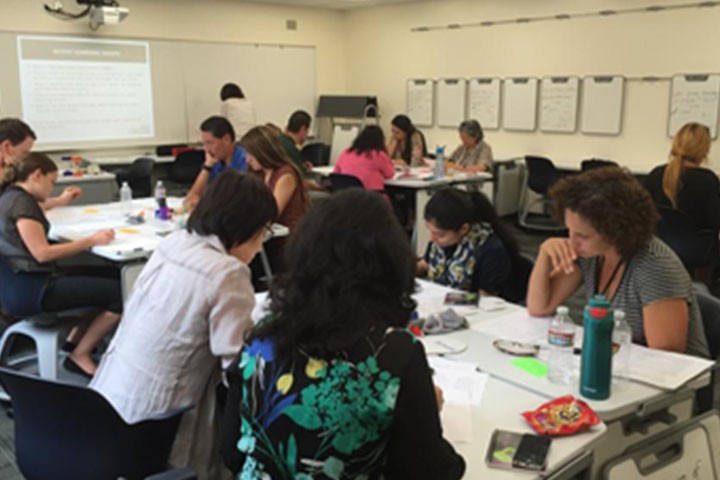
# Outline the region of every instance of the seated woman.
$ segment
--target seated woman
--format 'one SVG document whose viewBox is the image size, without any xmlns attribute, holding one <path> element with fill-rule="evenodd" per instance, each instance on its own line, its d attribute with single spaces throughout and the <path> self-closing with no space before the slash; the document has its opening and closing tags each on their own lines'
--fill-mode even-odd
<svg viewBox="0 0 720 480">
<path fill-rule="evenodd" d="M 392 135 L 387 148 L 390 157 L 396 165 L 403 166 L 424 166 L 424 159 L 427 155 L 427 149 L 425 139 L 422 133 L 414 126 L 409 118 L 405 115 L 396 115 L 391 122 L 391 131 Z"/>
<path fill-rule="evenodd" d="M 425 208 L 424 216 L 431 240 L 423 258 L 418 261 L 417 270 L 419 275 L 427 275 L 431 281 L 457 289 L 489 295 L 499 296 L 511 302 L 524 302 L 531 263 L 520 258 L 516 242 L 503 226 L 488 199 L 481 192 L 466 192 L 450 187 L 446 187 L 433 194 Z"/>
<path fill-rule="evenodd" d="M 377 126 L 367 126 L 362 130 L 349 148 L 341 153 L 332 172 L 356 176 L 367 190 L 384 190 L 384 180 L 394 177 L 394 167 L 386 151 L 384 135 L 381 128 Z"/>
<path fill-rule="evenodd" d="M 126 422 L 134 423 L 167 410 L 192 405 L 196 407 L 184 415 L 171 455 L 173 466 L 192 466 L 203 479 L 222 478 L 215 416 L 215 388 L 220 380 L 221 366 L 227 366 L 243 343 L 243 334 L 253 325 L 249 315 L 255 303 L 248 264 L 261 248 L 268 227 L 277 213 L 273 196 L 259 180 L 250 175 L 228 171 L 221 174 L 210 189 L 202 196 L 188 220 L 187 229 L 175 232 L 160 242 L 136 282 L 122 321 L 91 385 L 111 403 Z"/>
<path fill-rule="evenodd" d="M 361 189 L 349 189 L 338 193 L 309 212 L 288 244 L 289 272 L 272 283 L 270 316 L 261 321 L 252 332 L 241 353 L 228 372 L 230 390 L 223 425 L 223 455 L 226 465 L 241 478 L 314 478 L 459 479 L 464 473 L 464 461 L 442 437 L 438 406 L 424 349 L 406 330 L 413 309 L 414 259 L 405 235 L 380 196 Z"/>
<path fill-rule="evenodd" d="M 448 168 L 454 168 L 470 173 L 487 172 L 492 170 L 492 166 L 493 160 L 491 148 L 484 140 L 484 133 L 479 122 L 475 120 L 466 120 L 461 123 L 459 127 L 459 134 L 461 143 L 452 154 L 449 159 Z"/>
<path fill-rule="evenodd" d="M 121 289 L 117 270 L 99 268 L 74 271 L 60 269 L 54 261 L 74 256 L 94 246 L 109 244 L 114 238 L 114 230 L 102 230 L 82 239 L 66 243 L 50 244 L 47 236 L 50 225 L 40 204 L 49 198 L 58 175 L 57 165 L 44 153 L 31 152 L 8 165 L 0 187 L 0 249 L 2 259 L 10 268 L 14 275 L 13 282 L 4 282 L 4 296 L 15 299 L 13 308 L 4 307 L 27 314 L 46 312 L 56 312 L 84 307 L 95 308 L 101 311 L 92 321 L 79 339 L 66 359 L 64 365 L 69 370 L 91 378 L 97 368 L 90 354 L 101 339 L 112 330 L 119 320 L 122 309 Z"/>
<path fill-rule="evenodd" d="M 672 144 L 669 163 L 654 168 L 645 180 L 645 187 L 650 193 L 655 204 L 661 207 L 676 208 L 688 215 L 699 229 L 720 230 L 720 183 L 716 174 L 711 170 L 703 167 L 709 153 L 711 138 L 709 128 L 697 123 L 687 123 L 676 133 Z"/>
<path fill-rule="evenodd" d="M 708 357 L 708 347 L 697 301 L 688 274 L 680 261 L 670 248 L 653 235 L 658 216 L 649 195 L 631 174 L 615 167 L 594 170 L 562 179 L 553 186 L 550 193 L 554 201 L 556 215 L 563 217 L 569 232 L 569 238 L 551 238 L 542 243 L 528 286 L 527 304 L 530 315 L 541 316 L 550 315 L 584 283 L 587 298 L 600 293 L 608 298 L 613 308 L 624 310 L 633 332 L 633 341 L 654 348 Z"/>
<path fill-rule="evenodd" d="M 286 153 L 280 141 L 279 136 L 270 126 L 259 126 L 251 129 L 241 140 L 241 145 L 246 150 L 248 166 L 250 170 L 257 173 L 272 192 L 277 204 L 278 214 L 277 223 L 287 226 L 292 233 L 308 207 L 308 196 L 301 173 Z"/>
</svg>

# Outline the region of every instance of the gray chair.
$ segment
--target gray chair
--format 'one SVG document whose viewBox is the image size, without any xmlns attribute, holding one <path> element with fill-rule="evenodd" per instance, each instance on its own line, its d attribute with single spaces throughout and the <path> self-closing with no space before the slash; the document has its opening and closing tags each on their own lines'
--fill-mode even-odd
<svg viewBox="0 0 720 480">
<path fill-rule="evenodd" d="M 151 197 L 153 193 L 152 177 L 155 160 L 147 157 L 138 157 L 132 164 L 129 169 L 116 171 L 116 180 L 119 187 L 121 187 L 123 182 L 128 182 L 135 198 Z"/>
<path fill-rule="evenodd" d="M 703 292 L 703 288 L 695 288 L 702 319 L 711 359 L 715 360 L 716 362 L 712 370 L 710 385 L 698 391 L 697 398 L 698 409 L 702 412 L 708 410 L 714 406 L 718 399 L 715 394 L 716 385 L 720 376 L 720 299 Z"/>
</svg>

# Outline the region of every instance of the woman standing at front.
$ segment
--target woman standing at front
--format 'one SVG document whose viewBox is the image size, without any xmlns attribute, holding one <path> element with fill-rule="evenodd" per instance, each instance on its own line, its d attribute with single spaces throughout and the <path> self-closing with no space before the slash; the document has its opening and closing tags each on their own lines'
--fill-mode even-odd
<svg viewBox="0 0 720 480">
<path fill-rule="evenodd" d="M 550 238 L 543 243 L 529 281 L 527 303 L 529 314 L 536 316 L 550 315 L 584 283 L 587 299 L 596 294 L 605 295 L 614 308 L 623 309 L 633 332 L 633 341 L 654 348 L 708 357 L 708 347 L 697 301 L 687 271 L 672 250 L 653 235 L 658 216 L 649 195 L 631 174 L 615 166 L 590 171 L 558 181 L 551 189 L 557 215 L 563 216 L 570 238 Z"/>
</svg>

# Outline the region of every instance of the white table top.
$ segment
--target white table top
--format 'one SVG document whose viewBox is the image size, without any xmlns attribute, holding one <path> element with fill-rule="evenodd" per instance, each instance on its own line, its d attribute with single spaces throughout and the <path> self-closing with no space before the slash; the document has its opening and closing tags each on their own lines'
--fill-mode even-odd
<svg viewBox="0 0 720 480">
<path fill-rule="evenodd" d="M 482 371 L 550 399 L 569 394 L 582 398 L 579 394 L 578 379 L 576 374 L 571 385 L 565 386 L 553 384 L 545 377 L 535 377 L 511 364 L 511 361 L 517 358 L 501 352 L 492 346 L 493 341 L 499 337 L 495 332 L 498 324 L 491 320 L 502 318 L 514 312 L 525 312 L 524 308 L 506 302 L 501 310 L 484 311 L 476 307 L 452 307 L 459 313 L 465 316 L 471 325 L 471 329 L 450 333 L 443 337 L 467 344 L 466 351 L 448 357 L 476 364 Z M 611 421 L 636 411 L 644 404 L 669 396 L 673 393 L 648 385 L 634 381 L 614 382 L 610 398 L 602 401 L 584 399 L 598 414 L 605 421 Z M 421 291 L 415 296 L 418 303 L 418 312 L 421 317 L 449 308 L 444 303 L 445 294 L 452 289 L 425 281 L 420 281 Z M 709 377 L 706 372 L 704 381 L 698 382 L 689 387 L 695 389 L 707 383 Z M 536 319 L 544 324 L 538 330 L 547 330 L 547 320 Z"/>
<path fill-rule="evenodd" d="M 422 189 L 430 187 L 460 183 L 480 183 L 493 179 L 492 174 L 485 172 L 470 175 L 465 173 L 458 173 L 454 175 L 448 175 L 440 179 L 432 178 L 432 169 L 425 167 L 410 168 L 410 175 L 406 177 L 401 177 L 398 171 L 395 178 L 383 181 L 386 186 L 402 187 L 407 188 Z M 333 172 L 334 166 L 322 166 L 313 168 L 313 172 L 325 176 L 329 176 Z"/>
<path fill-rule="evenodd" d="M 121 212 L 120 202 L 79 206 L 57 207 L 47 212 L 47 218 L 51 224 L 50 237 L 57 240 L 72 241 L 89 235 L 101 229 L 114 229 L 116 234 L 115 240 L 108 245 L 92 247 L 91 251 L 97 255 L 110 260 L 123 262 L 149 257 L 164 236 L 178 228 L 176 220 L 163 221 L 153 218 L 156 205 L 154 198 L 145 198 L 132 200 L 132 214 L 144 213 L 145 222 L 137 225 L 128 223 L 127 219 Z M 285 226 L 273 224 L 273 236 L 278 237 L 288 235 L 289 231 Z M 181 208 L 183 198 L 171 197 L 167 199 L 170 208 Z"/>
</svg>

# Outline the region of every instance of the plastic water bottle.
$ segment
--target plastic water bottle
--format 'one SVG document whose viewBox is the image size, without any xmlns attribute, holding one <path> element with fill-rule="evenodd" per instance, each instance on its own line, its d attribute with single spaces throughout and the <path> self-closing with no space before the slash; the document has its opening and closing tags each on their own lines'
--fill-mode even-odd
<svg viewBox="0 0 720 480">
<path fill-rule="evenodd" d="M 445 146 L 437 146 L 435 154 L 436 158 L 435 169 L 434 176 L 437 178 L 441 178 L 445 176 L 445 163 L 444 159 L 445 151 Z"/>
<path fill-rule="evenodd" d="M 558 306 L 555 317 L 551 320 L 548 331 L 549 356 L 548 359 L 548 379 L 551 383 L 569 385 L 572 381 L 573 359 L 573 351 L 575 332 L 576 328 L 569 315 L 568 307 L 564 306 Z"/>
<path fill-rule="evenodd" d="M 124 181 L 120 189 L 120 202 L 121 212 L 123 216 L 129 216 L 132 212 L 132 191 L 128 183 L 129 182 Z"/>
<path fill-rule="evenodd" d="M 613 375 L 619 379 L 629 379 L 630 360 L 632 348 L 632 330 L 626 319 L 624 310 L 615 309 L 614 318 L 613 343 L 617 350 L 613 356 Z"/>
<path fill-rule="evenodd" d="M 160 208 L 168 206 L 167 205 L 166 197 L 167 195 L 166 189 L 161 180 L 158 180 L 155 187 L 154 194 L 157 203 Z"/>
<path fill-rule="evenodd" d="M 604 295 L 595 295 L 586 306 L 584 314 L 584 330 L 580 374 L 580 394 L 584 397 L 596 400 L 604 400 L 609 398 L 611 390 L 612 366 L 612 344 L 614 324 L 613 313 L 609 303 Z"/>
</svg>

